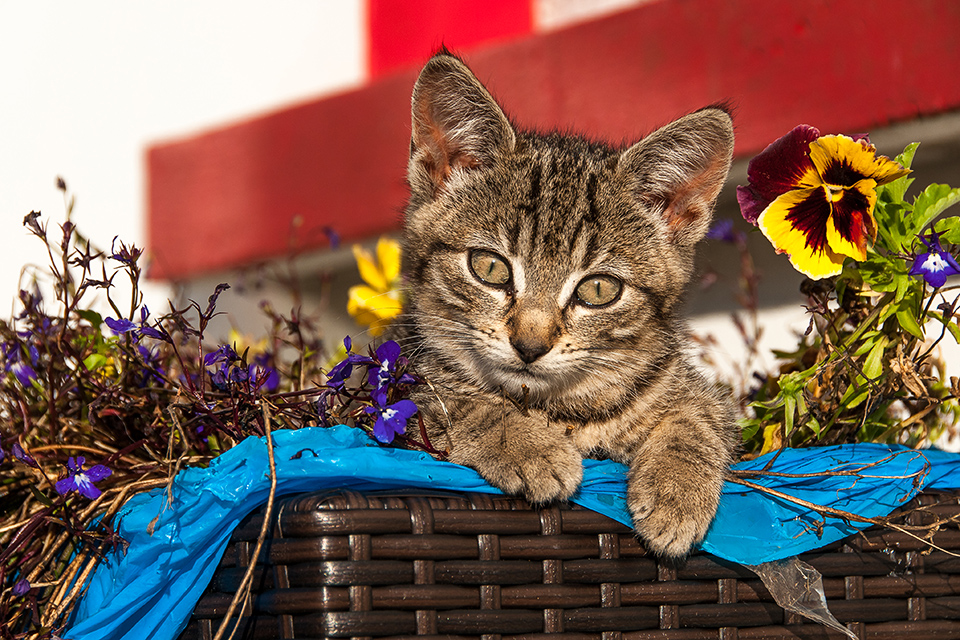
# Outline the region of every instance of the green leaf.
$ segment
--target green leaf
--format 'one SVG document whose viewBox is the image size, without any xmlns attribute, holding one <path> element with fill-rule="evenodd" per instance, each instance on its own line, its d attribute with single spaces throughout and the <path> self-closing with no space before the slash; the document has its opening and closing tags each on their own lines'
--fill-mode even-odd
<svg viewBox="0 0 960 640">
<path fill-rule="evenodd" d="M 86 357 L 83 362 L 88 371 L 93 371 L 107 364 L 108 360 L 105 356 L 99 353 L 93 353 Z"/>
<path fill-rule="evenodd" d="M 914 179 L 908 176 L 904 176 L 896 180 L 885 185 L 885 190 L 890 196 L 893 202 L 902 202 L 905 193 Z M 919 143 L 915 142 L 907 145 L 903 152 L 896 157 L 894 160 L 907 169 L 911 168 L 912 161 Z"/>
<path fill-rule="evenodd" d="M 78 309 L 77 314 L 83 319 L 88 321 L 95 329 L 100 327 L 103 321 L 101 315 L 93 310 L 85 309 Z"/>
<path fill-rule="evenodd" d="M 759 429 L 760 424 L 759 421 L 743 419 L 739 423 L 741 428 L 741 432 L 743 441 L 747 442 L 755 436 Z"/>
<path fill-rule="evenodd" d="M 960 219 L 956 217 L 950 217 L 937 221 L 934 228 L 941 236 L 941 241 L 953 244 L 960 244 Z"/>
<path fill-rule="evenodd" d="M 906 273 L 899 273 L 893 278 L 896 285 L 896 292 L 894 302 L 896 304 L 900 303 L 904 298 L 908 290 L 911 283 L 915 281 Z"/>
<path fill-rule="evenodd" d="M 855 408 L 863 402 L 864 402 L 869 395 L 869 387 L 860 387 L 855 384 L 851 384 L 846 390 L 840 402 L 846 410 Z"/>
<path fill-rule="evenodd" d="M 784 397 L 784 430 L 786 434 L 792 434 L 794 426 L 794 415 L 796 408 L 796 397 L 791 395 Z"/>
<path fill-rule="evenodd" d="M 946 325 L 947 330 L 949 331 L 956 342 L 960 345 L 960 326 L 953 322 L 945 321 L 943 314 L 933 311 L 931 311 L 927 314 L 941 323 Z"/>
<path fill-rule="evenodd" d="M 45 494 L 39 491 L 35 486 L 31 485 L 29 488 L 36 499 L 44 505 L 48 507 L 54 506 L 53 501 Z"/>
<path fill-rule="evenodd" d="M 952 322 L 946 325 L 948 330 L 953 337 L 956 343 L 960 344 L 960 325 Z"/>
<path fill-rule="evenodd" d="M 873 347 L 865 359 L 862 370 L 864 375 L 871 380 L 875 380 L 881 376 L 883 371 L 883 355 L 888 343 L 887 337 L 882 336 Z"/>
<path fill-rule="evenodd" d="M 895 158 L 895 161 L 902 165 L 905 168 L 910 169 L 916 150 L 920 143 L 918 142 L 912 142 L 907 145 L 902 153 L 898 154 Z"/>
<path fill-rule="evenodd" d="M 923 331 L 913 314 L 907 309 L 899 309 L 896 314 L 897 319 L 901 327 L 902 328 L 919 339 L 923 339 L 924 337 Z"/>
<path fill-rule="evenodd" d="M 942 212 L 960 201 L 960 188 L 952 189 L 949 185 L 941 184 L 930 184 L 914 201 L 914 214 L 910 219 L 912 233 L 919 233 Z"/>
<path fill-rule="evenodd" d="M 869 351 L 873 346 L 877 338 L 881 335 L 879 331 L 873 330 L 865 333 L 860 337 L 861 343 L 853 353 L 854 356 L 860 356 Z"/>
</svg>

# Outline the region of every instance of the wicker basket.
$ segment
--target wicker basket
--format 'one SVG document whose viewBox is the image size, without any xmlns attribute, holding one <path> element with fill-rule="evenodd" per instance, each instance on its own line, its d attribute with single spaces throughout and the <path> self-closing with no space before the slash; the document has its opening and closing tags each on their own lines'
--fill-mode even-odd
<svg viewBox="0 0 960 640">
<path fill-rule="evenodd" d="M 843 638 L 842 634 L 779 608 L 752 571 L 704 554 L 695 554 L 679 569 L 659 562 L 647 554 L 628 528 L 594 512 L 571 505 L 536 510 L 520 499 L 486 495 L 375 495 L 342 492 L 302 495 L 278 501 L 276 522 L 257 571 L 251 600 L 234 639 L 440 636 L 469 638 L 528 637 L 543 634 L 565 638 L 628 639 Z M 960 638 L 960 558 L 930 548 L 906 535 L 889 530 L 873 530 L 801 557 L 820 571 L 831 612 L 862 638 Z M 209 588 L 199 602 L 181 640 L 212 638 L 250 561 L 263 518 L 255 513 L 238 528 Z M 955 496 L 926 494 L 919 500 L 944 516 L 960 512 Z M 944 550 L 960 550 L 960 533 L 953 524 L 936 535 L 935 543 Z"/>
</svg>

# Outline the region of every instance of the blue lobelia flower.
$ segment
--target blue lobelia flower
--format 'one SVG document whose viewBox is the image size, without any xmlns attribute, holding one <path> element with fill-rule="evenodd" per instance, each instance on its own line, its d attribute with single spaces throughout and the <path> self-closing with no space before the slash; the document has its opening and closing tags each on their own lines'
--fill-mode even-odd
<svg viewBox="0 0 960 640">
<path fill-rule="evenodd" d="M 163 377 L 166 373 L 160 358 L 159 350 L 155 349 L 149 349 L 141 344 L 136 347 L 143 361 L 144 366 L 141 370 L 140 375 L 140 386 L 145 387 L 151 380 L 162 385 L 165 381 Z"/>
<path fill-rule="evenodd" d="M 385 342 L 376 349 L 376 359 L 380 362 L 380 366 L 375 369 L 371 369 L 369 373 L 368 382 L 373 386 L 376 391 L 384 390 L 391 381 L 396 368 L 397 362 L 400 356 L 400 346 L 394 341 L 390 340 Z"/>
<path fill-rule="evenodd" d="M 19 442 L 14 442 L 11 448 L 11 452 L 14 457 L 23 463 L 31 467 L 39 469 L 39 465 L 34 458 L 24 451 Z"/>
<path fill-rule="evenodd" d="M 734 221 L 729 218 L 721 218 L 711 226 L 706 235 L 708 239 L 718 240 L 730 244 L 735 244 L 741 241 L 745 240 L 745 233 L 734 229 Z"/>
<path fill-rule="evenodd" d="M 25 387 L 31 387 L 33 381 L 37 379 L 38 375 L 33 367 L 39 362 L 39 353 L 35 345 L 29 343 L 27 350 L 30 356 L 30 362 L 24 361 L 22 345 L 15 341 L 7 343 L 3 343 L 0 347 L 4 362 L 4 371 L 13 373 L 17 380 Z"/>
<path fill-rule="evenodd" d="M 391 405 L 383 406 L 370 406 L 364 407 L 364 411 L 371 416 L 376 416 L 373 432 L 375 438 L 382 443 L 391 443 L 395 436 L 404 432 L 408 420 L 418 411 L 414 401 L 403 399 Z"/>
<path fill-rule="evenodd" d="M 113 474 L 111 470 L 105 466 L 98 464 L 85 471 L 82 469 L 85 459 L 82 455 L 75 458 L 71 456 L 67 465 L 69 473 L 66 477 L 56 482 L 55 489 L 61 496 L 74 490 L 91 500 L 101 496 L 101 491 L 93 484 Z"/>
<path fill-rule="evenodd" d="M 117 240 L 118 236 L 115 236 L 111 245 L 111 253 L 110 258 L 118 261 L 127 266 L 131 266 L 136 264 L 143 251 L 143 250 L 131 244 L 128 248 L 122 241 L 119 242 L 120 248 L 116 249 Z"/>
<path fill-rule="evenodd" d="M 960 274 L 960 265 L 951 253 L 944 251 L 939 242 L 939 234 L 931 231 L 929 239 L 920 236 L 920 240 L 930 251 L 915 255 L 910 274 L 914 276 L 921 275 L 928 284 L 935 288 L 939 288 L 943 286 L 948 276 Z"/>
<path fill-rule="evenodd" d="M 250 378 L 258 384 L 258 388 L 262 388 L 264 391 L 271 392 L 275 391 L 279 386 L 280 380 L 280 376 L 278 371 L 270 365 L 270 355 L 264 352 L 254 356 L 253 362 L 249 365 L 248 369 Z"/>
<path fill-rule="evenodd" d="M 19 597 L 24 595 L 30 591 L 31 587 L 30 583 L 25 579 L 21 579 L 17 582 L 16 582 L 12 588 L 12 596 Z"/>
<path fill-rule="evenodd" d="M 217 363 L 224 362 L 230 363 L 240 359 L 231 345 L 221 345 L 218 349 L 205 355 L 203 360 L 205 368 Z"/>
<path fill-rule="evenodd" d="M 20 361 L 11 365 L 10 369 L 14 374 L 17 379 L 24 387 L 28 387 L 32 386 L 32 382 L 38 378 L 36 371 L 27 363 L 22 361 Z"/>
<path fill-rule="evenodd" d="M 374 392 L 385 392 L 390 384 L 416 384 L 417 380 L 409 374 L 404 372 L 398 378 L 396 374 L 398 367 L 405 366 L 407 362 L 405 358 L 400 355 L 401 349 L 395 341 L 386 341 L 376 350 L 377 361 L 381 362 L 379 367 L 370 371 L 368 381 L 374 388 Z"/>
<path fill-rule="evenodd" d="M 124 318 L 116 319 L 110 317 L 104 318 L 104 323 L 108 326 L 115 335 L 119 335 L 137 330 L 138 325 L 132 321 Z"/>
<path fill-rule="evenodd" d="M 352 375 L 353 365 L 366 364 L 370 364 L 374 362 L 371 358 L 351 352 L 352 342 L 349 336 L 346 336 L 343 343 L 348 356 L 330 370 L 327 375 L 327 384 L 332 387 L 337 389 L 342 388 L 345 382 Z"/>
</svg>

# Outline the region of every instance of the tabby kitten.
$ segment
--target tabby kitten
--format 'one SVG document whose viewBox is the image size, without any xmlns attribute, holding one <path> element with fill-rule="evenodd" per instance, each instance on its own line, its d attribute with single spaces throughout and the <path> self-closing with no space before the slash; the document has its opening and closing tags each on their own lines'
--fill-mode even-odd
<svg viewBox="0 0 960 640">
<path fill-rule="evenodd" d="M 708 229 L 714 203 L 728 172 L 733 144 L 732 121 L 725 111 L 711 107 L 681 118 L 623 150 L 560 134 L 541 135 L 515 129 L 486 89 L 460 60 L 442 51 L 423 68 L 413 92 L 411 152 L 408 169 L 410 192 L 403 245 L 403 269 L 409 290 L 405 309 L 393 329 L 393 337 L 413 350 L 415 369 L 432 384 L 414 396 L 433 444 L 449 451 L 449 460 L 474 468 L 493 485 L 538 504 L 568 498 L 581 484 L 583 457 L 606 456 L 629 465 L 628 502 L 636 529 L 650 550 L 667 557 L 683 557 L 705 534 L 717 507 L 723 478 L 739 439 L 730 404 L 691 364 L 685 326 L 675 314 L 692 270 L 695 245 Z"/>
</svg>

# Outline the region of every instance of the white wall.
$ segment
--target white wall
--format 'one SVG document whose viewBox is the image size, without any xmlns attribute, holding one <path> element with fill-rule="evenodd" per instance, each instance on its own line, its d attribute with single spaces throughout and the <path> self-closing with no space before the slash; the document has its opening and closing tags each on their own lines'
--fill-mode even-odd
<svg viewBox="0 0 960 640">
<path fill-rule="evenodd" d="M 364 1 L 279 0 L 268 3 L 245 0 L 167 0 L 158 3 L 114 1 L 61 2 L 0 0 L 0 317 L 7 317 L 16 294 L 21 267 L 26 263 L 45 263 L 41 245 L 21 226 L 24 215 L 39 209 L 47 220 L 62 222 L 64 202 L 53 183 L 61 175 L 78 198 L 73 220 L 100 245 L 108 247 L 114 235 L 143 247 L 145 238 L 144 183 L 144 150 L 151 141 L 188 134 L 360 83 L 366 74 Z M 162 306 L 167 292 L 155 287 L 149 294 Z"/>
</svg>

